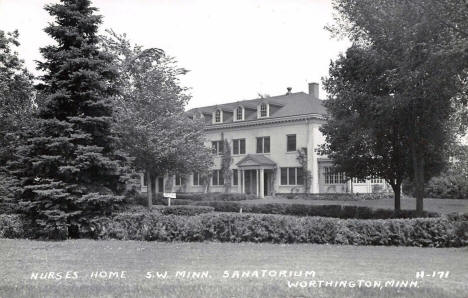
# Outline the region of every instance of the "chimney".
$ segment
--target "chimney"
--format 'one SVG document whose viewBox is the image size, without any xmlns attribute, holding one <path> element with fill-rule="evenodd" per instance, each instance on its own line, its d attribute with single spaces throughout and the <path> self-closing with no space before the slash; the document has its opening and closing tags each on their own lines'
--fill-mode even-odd
<svg viewBox="0 0 468 298">
<path fill-rule="evenodd" d="M 319 84 L 314 82 L 308 84 L 309 86 L 309 94 L 313 96 L 318 99 L 319 99 Z"/>
<path fill-rule="evenodd" d="M 287 87 L 287 91 L 286 95 L 288 95 L 292 94 L 291 90 L 292 92 L 292 87 Z"/>
</svg>

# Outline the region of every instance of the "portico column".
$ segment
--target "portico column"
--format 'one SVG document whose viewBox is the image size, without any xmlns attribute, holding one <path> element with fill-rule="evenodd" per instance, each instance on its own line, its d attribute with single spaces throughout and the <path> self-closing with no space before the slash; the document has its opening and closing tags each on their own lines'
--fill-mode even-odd
<svg viewBox="0 0 468 298">
<path fill-rule="evenodd" d="M 237 172 L 238 188 L 238 193 L 242 193 L 242 178 L 241 180 L 243 170 L 239 169 Z"/>
<path fill-rule="evenodd" d="M 256 194 L 259 198 L 260 195 L 259 186 L 259 171 L 258 169 L 254 170 L 256 171 Z"/>
<path fill-rule="evenodd" d="M 260 169 L 259 172 L 259 185 L 260 189 L 259 194 L 260 198 L 264 198 L 264 169 Z"/>
</svg>

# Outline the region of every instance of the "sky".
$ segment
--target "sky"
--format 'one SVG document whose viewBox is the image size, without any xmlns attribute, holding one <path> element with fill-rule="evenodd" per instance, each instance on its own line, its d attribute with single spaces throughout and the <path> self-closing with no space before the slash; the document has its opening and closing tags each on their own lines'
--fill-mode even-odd
<svg viewBox="0 0 468 298">
<path fill-rule="evenodd" d="M 167 54 L 176 58 L 179 66 L 191 71 L 180 80 L 183 86 L 189 87 L 192 98 L 187 108 L 219 104 L 241 100 L 257 98 L 259 93 L 273 96 L 286 93 L 286 88 L 291 86 L 293 92 L 307 92 L 309 82 L 321 82 L 321 78 L 327 76 L 329 63 L 350 46 L 349 41 L 333 39 L 324 26 L 333 22 L 331 0 L 185 0 L 92 0 L 93 4 L 104 18 L 100 30 L 103 34 L 105 29 L 112 29 L 118 33 L 126 33 L 130 40 L 147 48 L 154 47 L 163 49 Z M 43 29 L 52 19 L 43 8 L 45 4 L 58 1 L 30 0 L 0 0 L 0 29 L 6 31 L 19 30 L 21 46 L 17 49 L 29 70 L 35 72 L 35 60 L 42 60 L 38 49 L 52 42 Z M 321 89 L 320 98 L 325 99 L 326 95 Z"/>
</svg>

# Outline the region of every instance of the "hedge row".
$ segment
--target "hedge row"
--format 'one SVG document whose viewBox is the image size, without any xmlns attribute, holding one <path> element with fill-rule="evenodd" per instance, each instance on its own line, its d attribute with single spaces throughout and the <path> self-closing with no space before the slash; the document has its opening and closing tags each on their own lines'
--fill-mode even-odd
<svg viewBox="0 0 468 298">
<path fill-rule="evenodd" d="M 86 226 L 80 227 L 79 236 L 83 238 L 160 241 L 186 241 L 257 242 L 285 243 L 349 244 L 354 245 L 388 245 L 411 246 L 444 247 L 459 247 L 468 245 L 468 223 L 466 215 L 454 215 L 449 217 L 408 219 L 367 220 L 367 221 L 352 219 L 346 220 L 335 218 L 311 217 L 300 217 L 276 215 L 212 213 L 190 216 L 162 215 L 157 212 L 143 212 L 141 213 L 120 213 L 108 218 L 99 218 L 89 221 Z M 22 217 L 18 215 L 0 215 L 0 238 L 25 238 L 32 234 L 28 225 L 23 223 Z"/>
<path fill-rule="evenodd" d="M 275 215 L 243 214 L 218 214 L 214 213 L 191 216 L 158 215 L 150 213 L 140 214 L 121 213 L 112 219 L 105 219 L 95 226 L 93 237 L 97 239 L 112 239 L 158 241 L 186 241 L 256 242 L 287 243 L 348 244 L 353 245 L 388 245 L 438 247 L 456 247 L 468 245 L 468 222 L 451 220 L 444 218 L 372 220 L 366 221 L 316 217 L 298 217 Z"/>
<path fill-rule="evenodd" d="M 189 200 L 194 201 L 236 201 L 251 200 L 258 198 L 254 195 L 247 194 L 229 193 L 177 193 L 177 199 Z"/>
<path fill-rule="evenodd" d="M 311 216 L 332 217 L 346 219 L 378 219 L 401 218 L 417 218 L 415 210 L 403 210 L 396 212 L 390 209 L 373 209 L 368 207 L 354 206 L 328 205 L 289 204 L 285 203 L 255 204 L 249 203 L 249 204 L 238 202 L 220 202 L 212 201 L 210 202 L 195 202 L 194 205 L 203 206 L 209 206 L 214 207 L 215 211 L 222 212 L 239 212 L 242 208 L 242 212 L 253 213 L 290 215 L 303 216 Z M 440 214 L 434 212 L 424 212 L 423 217 L 439 217 Z"/>
<path fill-rule="evenodd" d="M 214 208 L 213 207 L 205 206 L 187 206 L 183 205 L 181 206 L 153 206 L 152 210 L 156 210 L 160 212 L 161 214 L 166 215 L 192 216 L 193 216 L 205 213 L 213 212 Z"/>
<path fill-rule="evenodd" d="M 296 194 L 288 193 L 277 193 L 276 196 L 291 199 L 319 200 L 344 201 L 354 201 L 371 200 L 394 199 L 393 193 L 338 193 L 316 194 L 312 194 L 300 193 Z"/>
</svg>

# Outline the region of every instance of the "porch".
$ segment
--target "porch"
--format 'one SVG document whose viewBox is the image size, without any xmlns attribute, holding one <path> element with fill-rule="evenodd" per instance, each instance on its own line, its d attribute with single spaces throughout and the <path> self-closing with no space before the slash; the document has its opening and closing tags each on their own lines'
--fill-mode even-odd
<svg viewBox="0 0 468 298">
<path fill-rule="evenodd" d="M 276 170 L 276 163 L 269 158 L 261 154 L 249 154 L 236 164 L 239 172 L 238 193 L 253 194 L 262 199 L 275 193 L 275 185 L 274 183 Z"/>
</svg>

